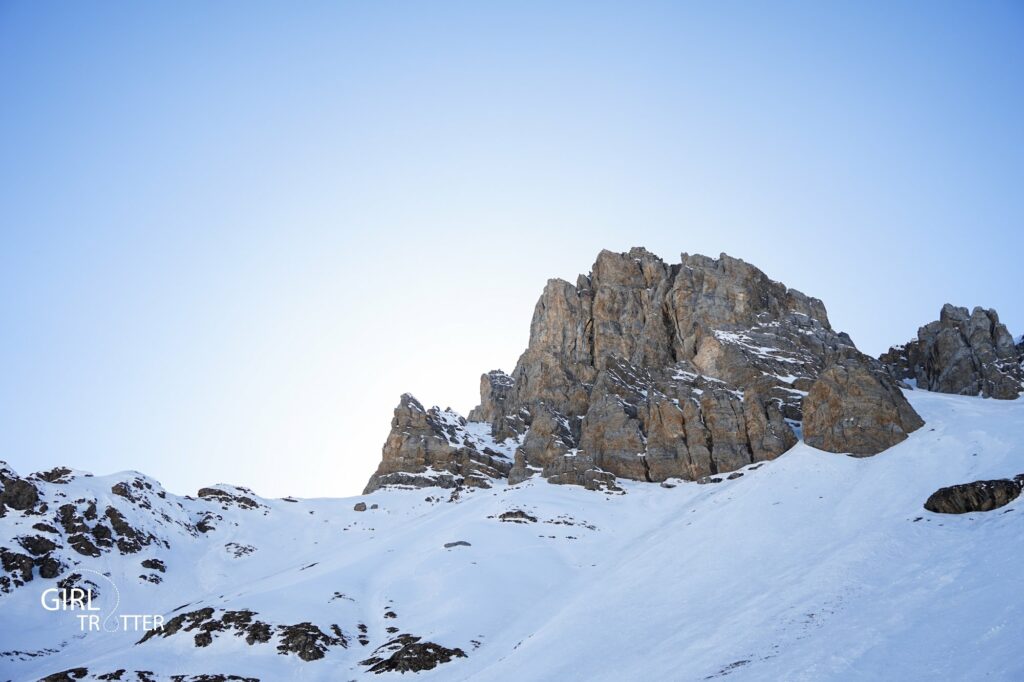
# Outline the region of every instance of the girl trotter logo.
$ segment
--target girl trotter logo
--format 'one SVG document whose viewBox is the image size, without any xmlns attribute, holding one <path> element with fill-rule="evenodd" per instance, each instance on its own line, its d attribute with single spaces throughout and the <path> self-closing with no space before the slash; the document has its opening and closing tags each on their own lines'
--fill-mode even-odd
<svg viewBox="0 0 1024 682">
<path fill-rule="evenodd" d="M 48 588 L 41 593 L 40 602 L 43 609 L 53 612 L 71 613 L 75 616 L 79 631 L 86 632 L 148 631 L 163 628 L 164 620 L 161 614 L 116 614 L 120 603 L 120 593 L 116 585 L 107 575 L 91 569 L 80 568 L 58 581 L 58 587 Z M 87 573 L 98 577 L 109 585 L 109 592 L 105 587 L 102 591 L 94 580 L 84 578 L 82 573 Z M 109 603 L 112 599 L 112 603 L 108 608 L 100 605 L 100 594 L 112 594 L 103 600 Z"/>
</svg>

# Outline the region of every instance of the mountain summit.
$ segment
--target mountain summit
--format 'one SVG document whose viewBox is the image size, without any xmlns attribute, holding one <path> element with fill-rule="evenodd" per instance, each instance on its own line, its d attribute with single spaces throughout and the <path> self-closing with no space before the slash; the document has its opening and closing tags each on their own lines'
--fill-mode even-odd
<svg viewBox="0 0 1024 682">
<path fill-rule="evenodd" d="M 818 448 L 860 455 L 872 455 L 900 441 L 923 424 L 880 362 L 861 353 L 847 334 L 832 329 L 823 302 L 772 280 L 754 266 L 724 254 L 717 259 L 683 253 L 679 264 L 669 264 L 641 247 L 625 253 L 600 252 L 589 275 L 580 275 L 575 285 L 558 279 L 549 280 L 533 312 L 529 345 L 510 375 L 494 370 L 481 378 L 481 403 L 466 420 L 448 411 L 424 410 L 412 396 L 402 396 L 380 466 L 367 485 L 366 493 L 387 485 L 456 487 L 488 485 L 489 480 L 506 477 L 514 484 L 538 474 L 550 482 L 614 489 L 616 477 L 643 481 L 700 480 L 779 456 L 798 442 L 801 433 Z"/>
</svg>

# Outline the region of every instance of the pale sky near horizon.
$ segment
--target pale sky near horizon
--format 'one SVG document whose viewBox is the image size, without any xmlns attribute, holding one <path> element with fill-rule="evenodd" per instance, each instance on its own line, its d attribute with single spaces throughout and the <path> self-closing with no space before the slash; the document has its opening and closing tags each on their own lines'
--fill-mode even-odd
<svg viewBox="0 0 1024 682">
<path fill-rule="evenodd" d="M 139 469 L 181 494 L 218 481 L 245 485 L 266 496 L 357 494 L 376 465 L 400 393 L 465 412 L 475 404 L 481 372 L 512 367 L 526 343 L 531 312 L 546 279 L 587 272 L 599 250 L 643 245 L 671 262 L 682 252 L 740 256 L 788 285 L 824 300 L 832 322 L 872 355 L 909 338 L 947 302 L 996 308 L 1015 336 L 1024 333 L 1021 267 L 1024 239 L 1024 5 L 1015 2 L 823 3 L 424 3 L 0 2 L 0 456 L 22 474 L 62 464 L 101 473 Z"/>
</svg>

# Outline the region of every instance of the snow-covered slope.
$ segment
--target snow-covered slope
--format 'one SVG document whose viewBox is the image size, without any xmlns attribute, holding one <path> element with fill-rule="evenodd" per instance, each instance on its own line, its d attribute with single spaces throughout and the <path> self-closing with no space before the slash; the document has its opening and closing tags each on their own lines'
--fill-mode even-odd
<svg viewBox="0 0 1024 682">
<path fill-rule="evenodd" d="M 1018 503 L 991 512 L 951 516 L 928 513 L 921 505 L 939 486 L 1024 473 L 1024 403 L 914 392 L 907 396 L 928 424 L 902 443 L 873 458 L 855 459 L 798 445 L 774 461 L 746 468 L 741 477 L 707 485 L 679 481 L 672 487 L 622 481 L 623 495 L 535 481 L 463 492 L 452 501 L 447 490 L 383 490 L 364 497 L 335 500 L 266 500 L 225 487 L 231 496 L 250 497 L 256 506 L 224 500 L 176 498 L 152 486 L 149 509 L 111 493 L 112 486 L 136 476 L 74 477 L 65 484 L 39 484 L 52 507 L 58 494 L 118 507 L 132 525 L 155 538 L 137 552 L 68 557 L 81 563 L 66 570 L 94 578 L 104 620 L 117 596 L 116 613 L 181 616 L 177 633 L 143 639 L 144 632 L 80 632 L 75 613 L 44 611 L 39 595 L 56 582 L 38 577 L 0 597 L 0 680 L 34 680 L 63 670 L 85 668 L 58 679 L 91 679 L 123 669 L 122 680 L 217 674 L 271 680 L 370 680 L 399 648 L 398 659 L 444 661 L 415 677 L 442 680 L 626 680 L 1024 680 L 1024 637 L 1024 511 Z M 0 545 L 11 547 L 39 519 L 10 511 L 0 522 Z M 163 561 L 165 572 L 140 568 L 147 558 Z"/>
</svg>

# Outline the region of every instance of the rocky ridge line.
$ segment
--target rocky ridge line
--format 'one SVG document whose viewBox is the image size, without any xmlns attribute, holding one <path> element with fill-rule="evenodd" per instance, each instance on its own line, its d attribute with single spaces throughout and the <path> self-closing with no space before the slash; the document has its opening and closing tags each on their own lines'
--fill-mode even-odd
<svg viewBox="0 0 1024 682">
<path fill-rule="evenodd" d="M 880 360 L 892 376 L 898 380 L 911 380 L 920 388 L 938 392 L 963 395 L 977 395 L 1001 399 L 1016 399 L 1024 390 L 1024 336 L 1017 344 L 994 310 L 975 307 L 970 313 L 966 308 L 945 304 L 941 310 L 939 319 L 920 328 L 916 339 L 892 348 L 881 356 Z"/>
<path fill-rule="evenodd" d="M 488 481 L 505 477 L 514 484 L 539 474 L 550 482 L 582 485 L 592 489 L 615 489 L 615 477 L 652 482 L 675 478 L 694 480 L 776 457 L 795 445 L 806 411 L 816 417 L 808 424 L 819 446 L 839 452 L 874 454 L 900 441 L 922 424 L 880 362 L 859 352 L 848 335 L 832 330 L 823 302 L 772 280 L 754 266 L 723 254 L 717 259 L 684 253 L 679 264 L 668 264 L 643 248 L 623 253 L 601 251 L 589 275 L 580 275 L 575 285 L 559 279 L 549 280 L 534 310 L 528 346 L 510 375 L 496 370 L 481 377 L 481 402 L 467 421 L 447 410 L 425 410 L 409 395 L 397 407 L 380 466 L 367 485 L 366 493 L 384 486 L 488 486 Z M 828 385 L 813 390 L 823 372 L 841 365 L 866 397 L 857 401 L 838 391 L 833 370 Z"/>
</svg>

